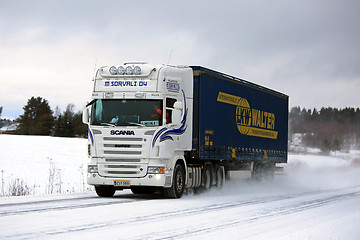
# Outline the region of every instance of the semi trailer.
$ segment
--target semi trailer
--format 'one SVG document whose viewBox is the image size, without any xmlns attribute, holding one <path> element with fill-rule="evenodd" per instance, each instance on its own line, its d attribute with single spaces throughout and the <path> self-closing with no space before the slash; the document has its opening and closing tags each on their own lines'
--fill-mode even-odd
<svg viewBox="0 0 360 240">
<path fill-rule="evenodd" d="M 153 193 L 160 190 L 167 198 L 180 198 L 186 189 L 202 190 L 216 187 L 220 188 L 233 172 L 245 170 L 250 171 L 253 179 L 260 179 L 267 175 L 273 176 L 277 163 L 287 163 L 288 109 L 288 96 L 284 94 L 239 78 L 200 66 L 182 66 L 158 65 L 138 62 L 99 68 L 95 75 L 91 102 L 89 102 L 83 112 L 83 122 L 88 125 L 88 154 L 90 161 L 87 166 L 87 183 L 94 186 L 99 197 L 112 197 L 116 190 L 130 189 L 134 193 Z"/>
</svg>

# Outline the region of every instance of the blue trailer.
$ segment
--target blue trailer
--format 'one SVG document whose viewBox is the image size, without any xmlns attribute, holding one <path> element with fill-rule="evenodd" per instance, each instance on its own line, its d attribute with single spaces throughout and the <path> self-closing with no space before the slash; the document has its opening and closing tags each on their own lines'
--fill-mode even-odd
<svg viewBox="0 0 360 240">
<path fill-rule="evenodd" d="M 192 150 L 187 155 L 189 162 L 203 164 L 207 162 L 212 176 L 216 176 L 216 169 L 223 165 L 226 172 L 233 170 L 246 169 L 251 170 L 254 176 L 258 177 L 265 172 L 270 175 L 274 173 L 276 163 L 287 163 L 288 135 L 288 96 L 284 94 L 241 79 L 199 66 L 192 66 L 194 79 L 193 122 Z"/>
</svg>

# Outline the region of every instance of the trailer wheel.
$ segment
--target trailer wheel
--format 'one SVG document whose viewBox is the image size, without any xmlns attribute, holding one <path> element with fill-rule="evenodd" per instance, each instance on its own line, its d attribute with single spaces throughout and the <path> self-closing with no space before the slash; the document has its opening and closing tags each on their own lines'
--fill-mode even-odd
<svg viewBox="0 0 360 240">
<path fill-rule="evenodd" d="M 254 167 L 252 173 L 252 179 L 256 181 L 268 180 L 272 180 L 274 177 L 275 168 L 275 164 L 273 163 L 256 163 L 258 164 L 254 164 Z"/>
<path fill-rule="evenodd" d="M 218 165 L 217 165 L 215 169 L 216 186 L 218 188 L 222 188 L 225 178 L 224 178 L 225 176 L 223 175 L 225 175 L 223 167 L 222 167 Z"/>
<path fill-rule="evenodd" d="M 116 190 L 115 189 L 113 186 L 95 186 L 95 190 L 98 196 L 101 197 L 112 197 L 115 193 Z"/>
<path fill-rule="evenodd" d="M 170 198 L 181 198 L 185 189 L 185 172 L 183 166 L 179 164 L 178 163 L 175 167 L 173 178 L 173 183 L 171 187 L 169 188 L 164 188 L 164 193 L 165 197 Z"/>
<path fill-rule="evenodd" d="M 265 169 L 264 164 L 260 163 L 254 163 L 253 168 L 252 174 L 251 176 L 254 181 L 258 181 L 258 182 L 262 181 L 264 177 Z"/>
<path fill-rule="evenodd" d="M 203 172 L 204 172 L 203 175 L 203 184 L 202 188 L 205 190 L 209 190 L 211 188 L 213 181 L 212 165 L 210 164 L 205 164 Z"/>
</svg>

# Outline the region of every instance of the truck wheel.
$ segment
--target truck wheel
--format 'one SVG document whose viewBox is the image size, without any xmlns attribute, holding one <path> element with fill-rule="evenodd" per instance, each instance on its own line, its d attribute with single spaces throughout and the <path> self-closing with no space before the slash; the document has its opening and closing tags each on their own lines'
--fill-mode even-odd
<svg viewBox="0 0 360 240">
<path fill-rule="evenodd" d="M 205 164 L 204 168 L 203 179 L 203 187 L 201 187 L 205 190 L 209 190 L 211 187 L 213 182 L 212 165 L 209 164 Z"/>
<path fill-rule="evenodd" d="M 114 194 L 116 190 L 115 189 L 113 186 L 95 186 L 95 190 L 98 196 L 101 197 L 112 197 Z"/>
<path fill-rule="evenodd" d="M 178 163 L 175 167 L 173 178 L 173 183 L 171 187 L 169 188 L 164 188 L 164 193 L 165 197 L 170 198 L 181 198 L 185 189 L 185 172 L 183 166 L 179 164 Z"/>
</svg>

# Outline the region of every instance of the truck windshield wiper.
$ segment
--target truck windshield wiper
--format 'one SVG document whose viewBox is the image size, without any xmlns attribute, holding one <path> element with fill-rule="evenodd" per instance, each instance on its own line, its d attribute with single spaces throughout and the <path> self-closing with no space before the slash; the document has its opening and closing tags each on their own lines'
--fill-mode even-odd
<svg viewBox="0 0 360 240">
<path fill-rule="evenodd" d="M 134 122 L 126 122 L 126 124 L 131 124 L 143 127 L 147 127 L 143 124 L 142 124 Z"/>
<path fill-rule="evenodd" d="M 101 123 L 101 125 L 112 126 L 112 127 L 116 127 L 116 125 L 111 123 Z"/>
</svg>

